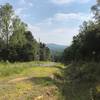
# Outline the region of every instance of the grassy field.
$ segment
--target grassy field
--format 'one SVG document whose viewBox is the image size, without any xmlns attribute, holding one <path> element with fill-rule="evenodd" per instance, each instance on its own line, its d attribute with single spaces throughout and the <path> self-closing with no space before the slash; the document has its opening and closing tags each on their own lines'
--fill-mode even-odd
<svg viewBox="0 0 100 100">
<path fill-rule="evenodd" d="M 63 100 L 59 97 L 61 96 L 57 87 L 55 84 L 54 78 L 54 74 L 60 72 L 60 68 L 64 65 L 58 64 L 60 63 L 46 62 L 36 62 L 18 63 L 14 63 L 12 64 L 8 62 L 6 63 L 1 62 L 3 63 L 0 63 L 0 100 Z"/>
</svg>

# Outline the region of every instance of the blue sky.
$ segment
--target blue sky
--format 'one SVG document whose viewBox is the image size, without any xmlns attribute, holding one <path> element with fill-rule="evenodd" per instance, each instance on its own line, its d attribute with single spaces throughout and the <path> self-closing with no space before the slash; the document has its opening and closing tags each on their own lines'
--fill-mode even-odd
<svg viewBox="0 0 100 100">
<path fill-rule="evenodd" d="M 38 41 L 40 37 L 40 39 L 41 41 L 47 43 L 53 43 L 65 45 L 70 45 L 73 37 L 74 35 L 78 34 L 79 27 L 82 23 L 84 20 L 88 20 L 91 19 L 91 11 L 90 9 L 92 5 L 94 5 L 96 1 L 94 0 L 0 0 L 0 4 L 10 3 L 13 7 L 15 11 L 16 15 L 18 15 L 22 20 L 23 21 L 28 24 L 29 31 L 30 30 L 31 30 L 34 36 Z"/>
</svg>

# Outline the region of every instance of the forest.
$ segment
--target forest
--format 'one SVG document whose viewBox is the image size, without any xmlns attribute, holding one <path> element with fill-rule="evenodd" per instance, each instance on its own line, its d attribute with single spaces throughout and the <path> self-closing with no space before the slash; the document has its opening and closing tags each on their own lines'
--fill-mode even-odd
<svg viewBox="0 0 100 100">
<path fill-rule="evenodd" d="M 67 88 L 70 88 L 71 93 L 67 93 L 71 95 L 72 96 L 67 97 L 66 100 L 100 100 L 99 82 L 100 82 L 100 47 L 99 43 L 100 43 L 100 9 L 100 1 L 98 0 L 96 4 L 91 7 L 91 10 L 93 14 L 94 15 L 92 20 L 86 21 L 84 21 L 82 25 L 80 27 L 79 34 L 73 37 L 73 39 L 72 43 L 69 47 L 64 50 L 63 57 L 63 62 L 67 65 L 68 65 L 64 70 L 64 75 L 66 82 L 64 83 L 69 85 L 70 86 L 63 90 L 65 94 L 69 91 Z M 73 90 L 73 94 L 72 92 Z"/>
<path fill-rule="evenodd" d="M 31 31 L 28 30 L 28 25 L 22 21 L 21 20 L 15 13 L 12 6 L 8 3 L 5 4 L 0 6 L 0 100 L 100 100 L 100 44 L 99 46 L 100 40 L 100 0 L 97 0 L 96 4 L 94 4 L 91 8 L 91 12 L 92 10 L 93 17 L 91 20 L 85 21 L 83 23 L 80 27 L 79 32 L 75 37 L 74 35 L 71 45 L 65 48 L 64 51 L 57 54 L 54 54 L 46 44 L 36 40 L 33 35 Z"/>
<path fill-rule="evenodd" d="M 40 42 L 41 41 L 37 42 L 34 38 L 32 34 L 33 33 L 29 31 L 28 28 L 27 24 L 26 24 L 23 22 L 21 20 L 17 15 L 16 16 L 12 7 L 8 2 L 7 4 L 3 5 L 0 6 L 0 60 L 7 61 L 7 60 L 12 62 L 17 61 L 25 61 L 40 60 L 38 61 L 44 60 L 42 61 L 50 60 L 50 51 L 48 47 L 47 48 L 45 44 Z"/>
</svg>

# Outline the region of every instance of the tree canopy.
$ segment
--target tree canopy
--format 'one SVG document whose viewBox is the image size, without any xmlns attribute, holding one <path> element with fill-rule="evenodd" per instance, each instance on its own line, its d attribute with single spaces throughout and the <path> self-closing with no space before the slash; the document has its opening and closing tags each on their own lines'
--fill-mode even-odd
<svg viewBox="0 0 100 100">
<path fill-rule="evenodd" d="M 41 60 L 50 60 L 50 51 L 48 47 L 46 47 L 44 43 L 38 43 L 34 38 L 32 32 L 28 31 L 28 25 L 21 21 L 21 19 L 17 16 L 15 14 L 13 8 L 10 4 L 6 3 L 8 4 L 2 5 L 0 7 L 0 60 L 18 61 L 24 61 Z"/>
</svg>

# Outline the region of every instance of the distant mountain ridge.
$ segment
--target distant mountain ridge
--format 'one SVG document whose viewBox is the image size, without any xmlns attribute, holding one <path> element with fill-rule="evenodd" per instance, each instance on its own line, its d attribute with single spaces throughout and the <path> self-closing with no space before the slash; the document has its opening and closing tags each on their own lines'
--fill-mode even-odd
<svg viewBox="0 0 100 100">
<path fill-rule="evenodd" d="M 63 50 L 68 46 L 62 45 L 51 43 L 47 44 L 46 44 L 49 49 L 53 52 L 63 52 Z"/>
</svg>

